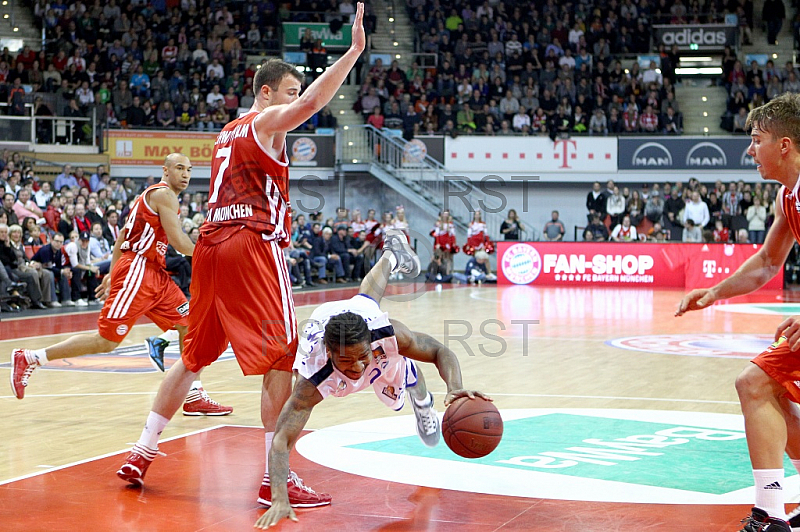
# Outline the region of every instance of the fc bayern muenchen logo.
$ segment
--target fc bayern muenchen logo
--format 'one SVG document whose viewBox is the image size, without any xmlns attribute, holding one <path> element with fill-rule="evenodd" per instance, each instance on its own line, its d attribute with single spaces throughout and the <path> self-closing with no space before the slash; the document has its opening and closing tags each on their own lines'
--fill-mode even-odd
<svg viewBox="0 0 800 532">
<path fill-rule="evenodd" d="M 404 151 L 403 158 L 405 163 L 419 163 L 423 161 L 427 154 L 427 146 L 421 141 L 417 139 L 413 139 L 404 146 Z"/>
<path fill-rule="evenodd" d="M 292 146 L 292 158 L 296 161 L 310 161 L 314 159 L 317 153 L 317 147 L 315 143 L 311 138 L 305 137 L 301 137 L 296 139 Z"/>
<path fill-rule="evenodd" d="M 503 255 L 501 264 L 504 274 L 509 281 L 515 284 L 521 285 L 528 284 L 537 279 L 541 272 L 542 267 L 541 258 L 537 250 L 528 244 L 515 244 L 508 248 Z"/>
<path fill-rule="evenodd" d="M 128 331 L 128 326 L 123 324 L 124 325 L 119 325 L 116 330 L 116 333 L 121 336 L 126 334 Z"/>
</svg>

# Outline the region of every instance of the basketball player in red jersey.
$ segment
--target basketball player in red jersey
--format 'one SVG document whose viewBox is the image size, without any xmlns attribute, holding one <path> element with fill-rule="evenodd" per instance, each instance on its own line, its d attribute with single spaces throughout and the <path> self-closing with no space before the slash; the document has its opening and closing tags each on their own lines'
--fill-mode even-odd
<svg viewBox="0 0 800 532">
<path fill-rule="evenodd" d="M 363 25 L 363 4 L 359 2 L 352 30 L 351 48 L 321 75 L 300 95 L 302 75 L 291 65 L 279 60 L 269 60 L 258 69 L 253 82 L 255 102 L 250 112 L 227 124 L 217 137 L 213 153 L 208 215 L 193 257 L 192 306 L 182 366 L 170 370 L 156 398 L 154 411 L 168 419 L 176 411 L 196 373 L 216 360 L 230 342 L 244 375 L 262 375 L 261 416 L 265 431 L 265 447 L 269 453 L 278 416 L 291 391 L 292 367 L 298 342 L 296 321 L 289 277 L 282 251 L 289 244 L 291 231 L 286 133 L 303 124 L 331 100 L 364 50 L 366 40 Z M 330 504 L 330 496 L 316 493 L 293 474 L 279 481 L 288 484 L 290 503 L 295 506 L 310 507 Z M 394 260 L 393 268 L 412 275 L 419 272 L 419 258 Z M 258 499 L 261 504 L 271 505 L 269 476 L 265 473 Z M 147 452 L 154 457 L 153 446 Z"/>
<path fill-rule="evenodd" d="M 78 335 L 50 347 L 36 350 L 16 349 L 12 352 L 11 384 L 15 396 L 22 400 L 29 378 L 35 369 L 51 360 L 69 358 L 90 354 L 110 352 L 119 345 L 139 317 L 145 315 L 164 330 L 176 327 L 182 340 L 186 332 L 188 308 L 187 300 L 165 269 L 165 255 L 168 242 L 180 252 L 191 256 L 195 246 L 181 228 L 178 216 L 179 208 L 177 197 L 188 186 L 192 167 L 188 157 L 174 152 L 165 158 L 162 181 L 148 188 L 136 201 L 115 243 L 111 265 L 111 274 L 105 276 L 100 290 L 108 295 L 98 320 L 98 332 L 91 335 Z M 199 411 L 207 415 L 224 415 L 231 412 L 233 408 L 222 406 L 209 399 L 200 387 L 183 407 L 195 416 Z M 200 403 L 204 409 L 197 408 Z"/>
<path fill-rule="evenodd" d="M 800 527 L 800 511 L 795 510 L 788 517 L 785 510 L 783 454 L 785 450 L 800 473 L 800 411 L 797 404 L 800 400 L 800 315 L 785 319 L 776 329 L 774 344 L 751 361 L 736 379 L 736 386 L 745 422 L 745 430 L 756 487 L 755 505 L 742 530 L 746 532 L 757 532 L 767 528 L 771 532 L 788 532 L 794 527 Z M 800 94 L 786 93 L 751 111 L 747 119 L 747 127 L 751 128 L 751 143 L 747 152 L 754 160 L 763 179 L 777 180 L 782 186 L 776 199 L 775 218 L 762 248 L 742 265 L 733 275 L 711 288 L 690 291 L 681 301 L 675 315 L 680 316 L 689 311 L 705 309 L 716 301 L 747 294 L 761 287 L 781 270 L 795 240 L 800 241 Z"/>
</svg>

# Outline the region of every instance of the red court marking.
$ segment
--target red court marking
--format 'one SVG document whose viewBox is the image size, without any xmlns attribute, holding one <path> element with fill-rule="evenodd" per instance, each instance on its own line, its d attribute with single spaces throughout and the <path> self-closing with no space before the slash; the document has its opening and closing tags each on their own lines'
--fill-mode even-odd
<svg viewBox="0 0 800 532">
<path fill-rule="evenodd" d="M 169 456 L 157 458 L 147 474 L 144 490 L 129 487 L 114 475 L 124 458 L 125 453 L 83 463 L 0 486 L 0 521 L 3 531 L 56 530 L 207 531 L 253 530 L 252 525 L 265 510 L 255 503 L 264 465 L 263 432 L 259 428 L 223 427 L 162 443 L 159 449 Z M 320 466 L 292 452 L 292 466 L 314 490 L 332 493 L 334 503 L 329 507 L 298 511 L 299 523 L 285 522 L 278 530 L 307 531 L 331 530 L 424 531 L 556 530 L 565 532 L 670 530 L 687 532 L 700 526 L 705 531 L 733 531 L 750 507 L 741 506 L 701 506 L 610 504 L 506 497 L 427 488 L 359 477 Z"/>
</svg>

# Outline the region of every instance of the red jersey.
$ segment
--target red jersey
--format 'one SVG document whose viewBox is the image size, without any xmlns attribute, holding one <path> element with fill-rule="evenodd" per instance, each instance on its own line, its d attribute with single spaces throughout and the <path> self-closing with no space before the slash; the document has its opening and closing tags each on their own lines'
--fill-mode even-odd
<svg viewBox="0 0 800 532">
<path fill-rule="evenodd" d="M 227 124 L 216 138 L 213 154 L 208 214 L 200 232 L 205 236 L 224 226 L 244 226 L 262 234 L 263 240 L 277 240 L 282 247 L 288 245 L 291 232 L 291 212 L 289 200 L 288 157 L 284 148 L 281 161 L 274 159 L 261 144 L 253 127 L 253 121 L 258 116 L 258 112 L 250 112 Z"/>
<path fill-rule="evenodd" d="M 784 186 L 779 190 L 778 198 L 780 199 L 779 204 L 786 218 L 790 228 L 796 240 L 800 243 L 800 198 L 798 196 L 800 185 L 800 179 L 795 186 L 794 190 L 791 191 Z"/>
<path fill-rule="evenodd" d="M 123 253 L 132 253 L 143 257 L 147 264 L 153 264 L 165 270 L 165 258 L 168 242 L 167 236 L 160 222 L 160 217 L 147 203 L 147 195 L 155 189 L 168 188 L 167 184 L 162 182 L 148 187 L 136 200 L 130 212 L 126 223 L 124 227 L 127 231 L 126 238 L 121 247 Z"/>
</svg>

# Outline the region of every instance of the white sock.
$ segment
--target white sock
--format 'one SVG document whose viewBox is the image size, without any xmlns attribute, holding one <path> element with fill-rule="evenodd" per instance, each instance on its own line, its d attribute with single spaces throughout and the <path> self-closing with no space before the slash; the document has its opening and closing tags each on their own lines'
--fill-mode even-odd
<svg viewBox="0 0 800 532">
<path fill-rule="evenodd" d="M 179 332 L 175 329 L 170 329 L 160 334 L 159 338 L 171 343 L 175 342 L 179 340 Z"/>
<path fill-rule="evenodd" d="M 756 491 L 755 506 L 767 512 L 769 516 L 782 519 L 786 519 L 783 488 L 784 482 L 784 469 L 771 469 L 753 470 Z"/>
<path fill-rule="evenodd" d="M 791 459 L 791 462 L 792 464 L 798 472 L 799 474 L 800 472 L 800 459 Z"/>
<path fill-rule="evenodd" d="M 41 366 L 47 364 L 48 360 L 45 349 L 39 349 L 35 350 L 26 350 L 25 357 L 26 361 L 30 364 L 35 364 Z"/>
<path fill-rule="evenodd" d="M 425 398 L 424 400 L 419 400 L 415 397 L 412 394 L 412 398 L 417 406 L 420 407 L 430 407 L 432 404 L 432 398 L 430 394 L 431 393 L 428 393 Z"/>
<path fill-rule="evenodd" d="M 147 420 L 141 435 L 137 443 L 149 449 L 153 450 L 157 449 L 158 441 L 161 434 L 170 420 L 156 413 L 151 411 L 148 416 Z"/>
<path fill-rule="evenodd" d="M 201 381 L 197 380 L 194 380 L 192 384 L 191 389 L 197 389 L 202 388 L 202 384 Z"/>
<path fill-rule="evenodd" d="M 273 432 L 265 432 L 265 440 L 266 462 L 266 468 L 264 478 L 268 483 L 269 480 L 269 454 L 271 449 L 272 443 L 273 438 L 275 433 Z"/>
</svg>

